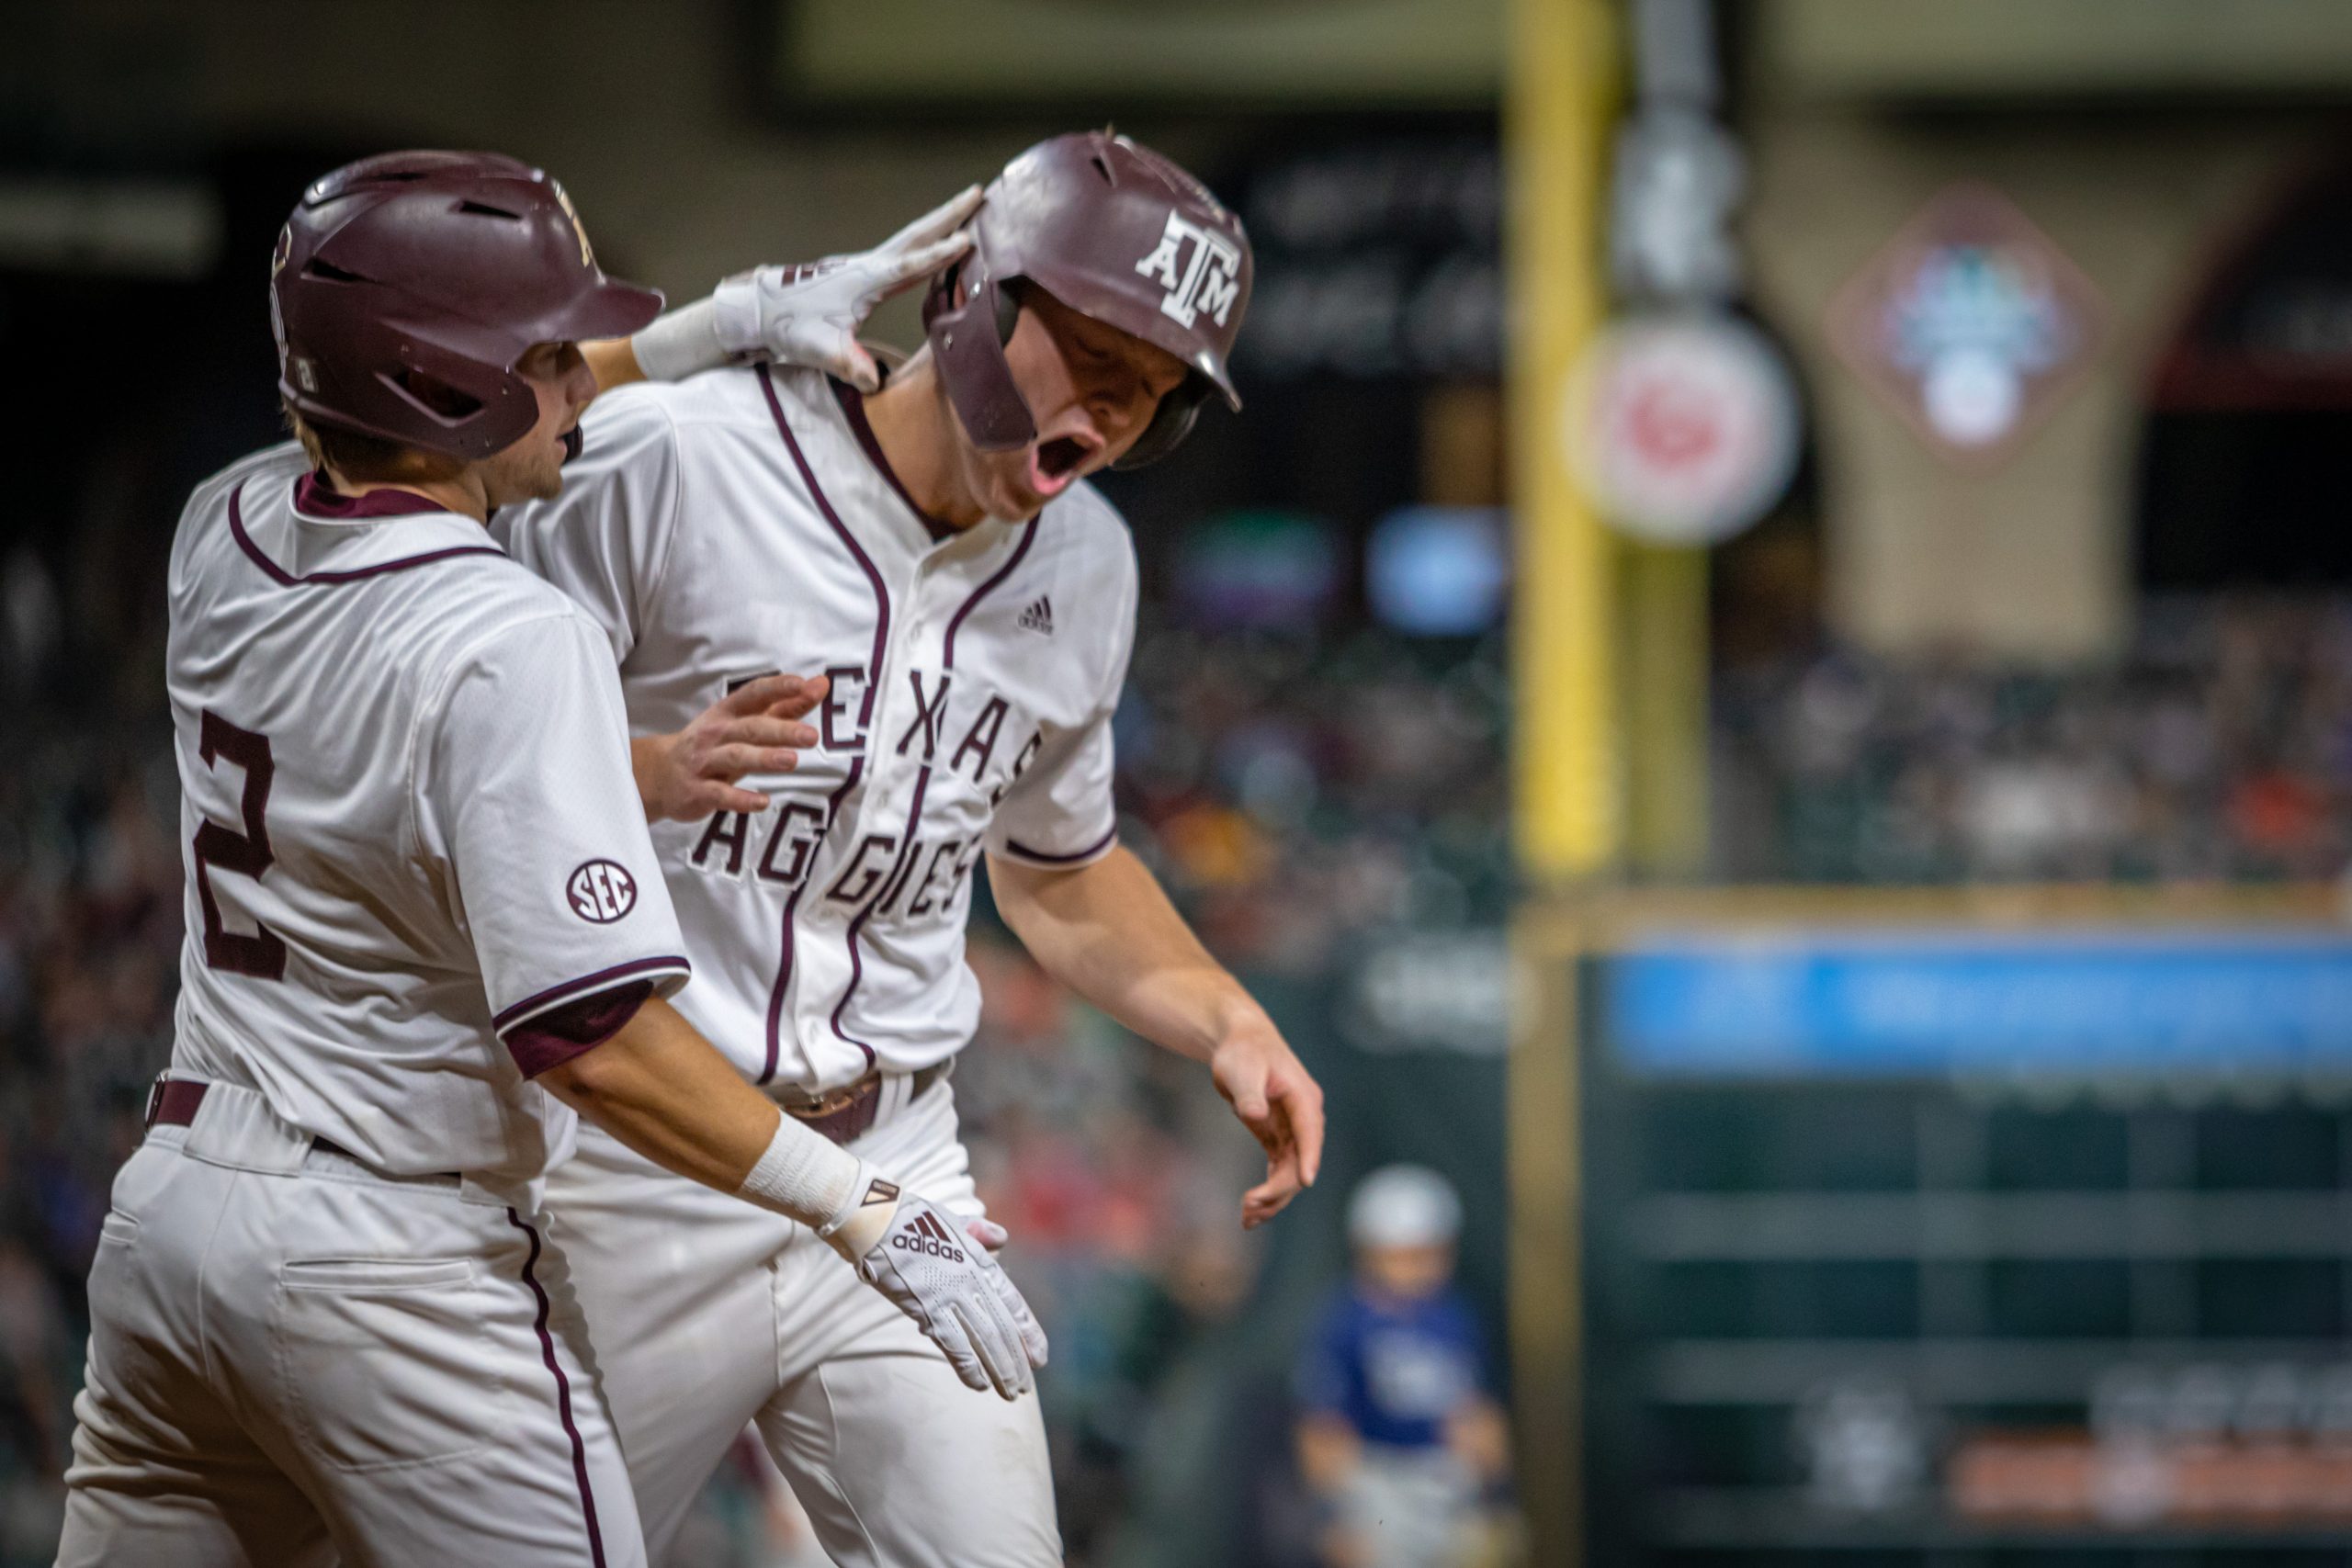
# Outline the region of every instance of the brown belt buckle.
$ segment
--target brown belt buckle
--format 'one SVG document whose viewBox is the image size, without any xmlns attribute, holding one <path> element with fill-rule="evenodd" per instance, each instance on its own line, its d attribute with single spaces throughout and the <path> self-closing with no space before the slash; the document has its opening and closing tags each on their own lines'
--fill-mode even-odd
<svg viewBox="0 0 2352 1568">
<path fill-rule="evenodd" d="M 786 1111 L 796 1119 L 805 1121 L 820 1121 L 854 1107 L 865 1096 L 878 1089 L 878 1078 L 870 1075 L 848 1086 L 785 1105 Z"/>
</svg>

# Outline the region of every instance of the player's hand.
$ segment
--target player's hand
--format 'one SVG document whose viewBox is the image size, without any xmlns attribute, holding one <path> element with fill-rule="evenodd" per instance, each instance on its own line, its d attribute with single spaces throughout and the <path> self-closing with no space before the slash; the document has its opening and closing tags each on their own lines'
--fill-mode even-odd
<svg viewBox="0 0 2352 1568">
<path fill-rule="evenodd" d="M 901 1192 L 878 1226 L 870 1202 L 820 1233 L 850 1261 L 861 1279 L 878 1290 L 939 1346 L 964 1382 L 977 1391 L 992 1388 L 1008 1402 L 1035 1388 L 1035 1370 L 1047 1364 L 1047 1338 L 1024 1300 L 991 1254 L 1007 1239 L 1003 1229 L 982 1218 L 966 1223 L 918 1195 Z M 877 1189 L 862 1179 L 859 1189 L 870 1194 Z"/>
<path fill-rule="evenodd" d="M 724 280 L 710 297 L 662 316 L 629 341 L 636 361 L 648 378 L 671 381 L 719 365 L 758 359 L 818 367 L 868 392 L 879 387 L 881 373 L 855 334 L 878 303 L 922 282 L 960 257 L 972 244 L 962 227 L 981 204 L 981 188 L 974 185 L 869 250 L 797 265 L 761 266 Z"/>
<path fill-rule="evenodd" d="M 1270 1021 L 1260 1015 L 1229 1032 L 1209 1058 L 1215 1085 L 1267 1154 L 1267 1179 L 1243 1196 L 1243 1227 L 1252 1229 L 1272 1218 L 1303 1189 L 1313 1184 L 1319 1170 L 1324 1134 L 1322 1090 Z"/>
<path fill-rule="evenodd" d="M 814 728 L 798 721 L 822 700 L 829 686 L 825 679 L 772 674 L 746 683 L 717 702 L 675 734 L 633 739 L 631 759 L 649 821 L 696 821 L 719 811 L 758 812 L 771 804 L 767 795 L 739 785 L 747 773 L 785 773 L 797 767 L 798 751 L 817 744 Z"/>
<path fill-rule="evenodd" d="M 736 357 L 766 356 L 779 363 L 815 367 L 869 393 L 880 386 L 880 371 L 855 334 L 877 304 L 928 279 L 964 254 L 973 243 L 961 228 L 981 204 L 981 189 L 975 185 L 907 226 L 868 252 L 829 257 L 809 265 L 763 267 L 723 282 L 714 297 L 718 304 L 717 333 L 722 347 Z"/>
</svg>

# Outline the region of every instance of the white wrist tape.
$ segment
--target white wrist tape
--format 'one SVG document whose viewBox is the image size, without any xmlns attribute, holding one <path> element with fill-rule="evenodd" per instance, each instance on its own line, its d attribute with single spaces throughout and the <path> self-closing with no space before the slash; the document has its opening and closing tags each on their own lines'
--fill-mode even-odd
<svg viewBox="0 0 2352 1568">
<path fill-rule="evenodd" d="M 737 1195 L 814 1228 L 828 1227 L 854 1210 L 868 1181 L 865 1162 L 788 1116 L 782 1116 L 772 1143 L 742 1181 Z"/>
<path fill-rule="evenodd" d="M 899 1186 L 876 1174 L 862 1161 L 854 1190 L 857 1196 L 818 1229 L 818 1235 L 854 1266 L 881 1241 L 895 1218 L 902 1190 Z"/>
<path fill-rule="evenodd" d="M 714 298 L 707 298 L 662 315 L 629 339 L 638 364 L 650 380 L 673 381 L 729 363 L 730 354 L 722 346 L 718 332 L 718 310 Z"/>
<path fill-rule="evenodd" d="M 713 335 L 720 352 L 731 360 L 756 354 L 767 348 L 762 283 L 764 276 L 779 283 L 803 270 L 769 266 L 738 274 L 722 280 L 710 297 Z"/>
<path fill-rule="evenodd" d="M 815 274 L 816 269 L 771 266 L 736 275 L 721 282 L 710 296 L 662 315 L 630 340 L 639 367 L 649 379 L 672 382 L 767 350 L 762 299 L 763 278 L 775 287 Z"/>
</svg>

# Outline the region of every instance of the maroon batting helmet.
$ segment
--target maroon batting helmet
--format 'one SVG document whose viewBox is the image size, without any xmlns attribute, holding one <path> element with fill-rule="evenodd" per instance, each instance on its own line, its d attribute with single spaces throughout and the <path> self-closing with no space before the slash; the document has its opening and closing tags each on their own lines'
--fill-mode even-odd
<svg viewBox="0 0 2352 1568">
<path fill-rule="evenodd" d="M 1019 310 L 1004 284 L 1021 278 L 1079 312 L 1164 349 L 1188 367 L 1186 383 L 1162 399 L 1151 423 L 1117 465 L 1131 468 L 1161 457 L 1183 439 L 1211 391 L 1240 409 L 1227 363 L 1248 304 L 1252 273 L 1251 249 L 1242 225 L 1197 179 L 1163 156 L 1107 130 L 1057 136 L 1023 152 L 990 185 L 972 226 L 973 248 L 956 266 L 934 280 L 923 310 L 928 333 L 951 402 L 973 444 L 988 451 L 1018 448 L 1035 439 L 1035 421 L 1014 384 L 1003 350 Z"/>
<path fill-rule="evenodd" d="M 624 336 L 647 324 L 661 310 L 661 294 L 607 278 L 597 266 L 584 231 L 561 186 L 539 169 L 497 154 L 423 151 L 380 154 L 342 167 L 309 186 L 281 233 L 272 265 L 272 321 L 280 359 L 280 395 L 306 420 L 470 460 L 493 454 L 527 434 L 538 417 L 537 399 L 513 367 L 535 344 Z"/>
</svg>

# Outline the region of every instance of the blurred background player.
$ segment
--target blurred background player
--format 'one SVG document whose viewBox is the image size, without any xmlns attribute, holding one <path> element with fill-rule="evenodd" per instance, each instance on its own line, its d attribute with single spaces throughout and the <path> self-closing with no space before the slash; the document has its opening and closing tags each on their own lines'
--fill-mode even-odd
<svg viewBox="0 0 2352 1568">
<path fill-rule="evenodd" d="M 1462 1217 L 1458 1195 L 1445 1179 L 1424 1167 L 1387 1166 L 1363 1179 L 1349 1201 L 1348 1232 L 1353 1258 L 1352 1277 L 1327 1305 L 1297 1371 L 1297 1450 L 1302 1476 L 1322 1510 L 1319 1548 L 1327 1568 L 1476 1568 L 1504 1561 L 1500 1515 L 1494 1505 L 1510 1470 L 1508 1431 L 1487 1351 L 1470 1307 L 1453 1280 Z"/>
</svg>

